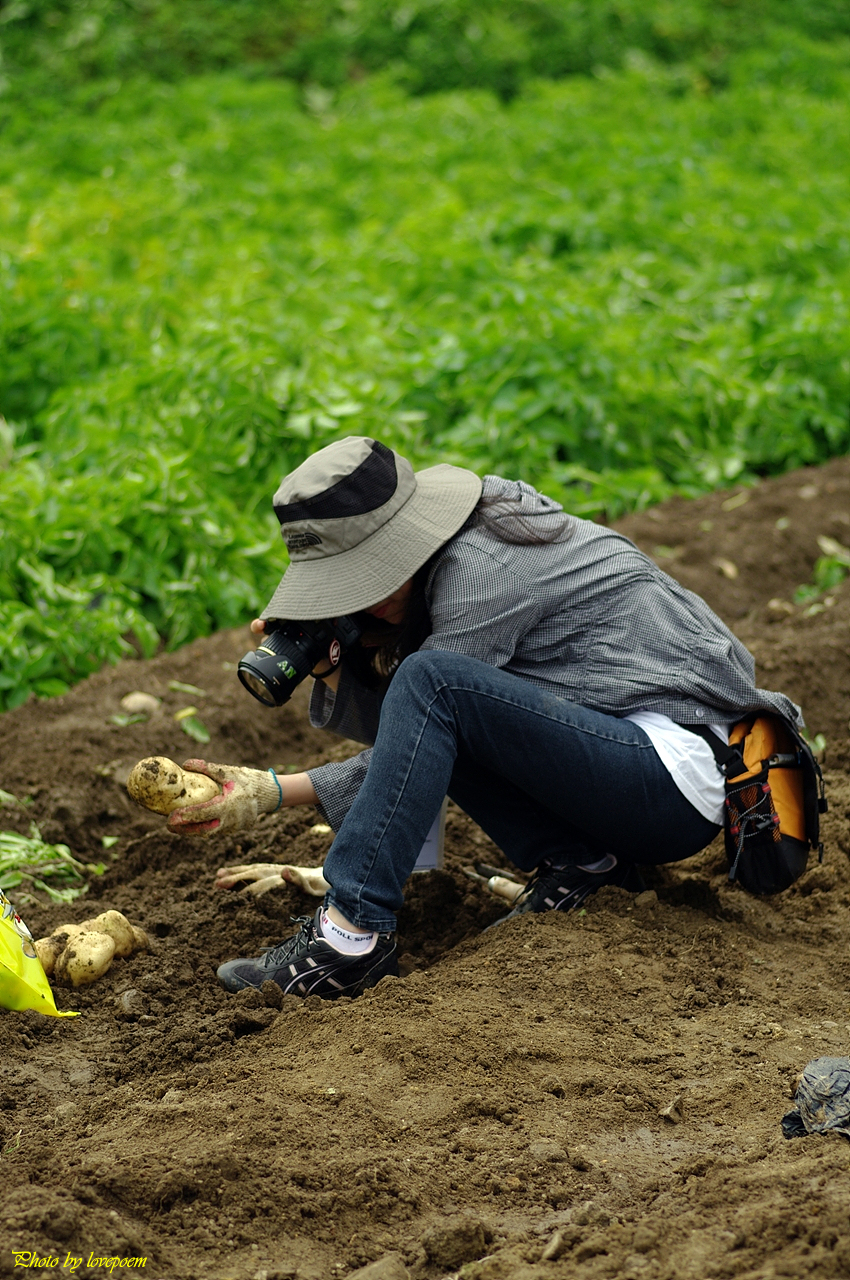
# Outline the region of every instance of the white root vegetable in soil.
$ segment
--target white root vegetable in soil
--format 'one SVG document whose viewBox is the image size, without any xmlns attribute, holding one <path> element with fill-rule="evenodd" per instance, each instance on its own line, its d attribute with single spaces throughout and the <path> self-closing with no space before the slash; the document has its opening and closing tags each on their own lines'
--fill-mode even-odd
<svg viewBox="0 0 850 1280">
<path fill-rule="evenodd" d="M 56 962 L 54 973 L 57 980 L 71 984 L 75 988 L 90 984 L 103 975 L 111 965 L 115 952 L 115 941 L 107 934 L 84 931 L 76 934 L 68 943 Z"/>
<path fill-rule="evenodd" d="M 137 762 L 127 780 L 127 790 L 133 800 L 142 807 L 157 813 L 168 816 L 175 809 L 209 800 L 220 793 L 220 786 L 206 775 L 194 773 L 183 769 L 170 759 L 162 757 L 149 757 Z"/>
<path fill-rule="evenodd" d="M 129 713 L 150 715 L 157 711 L 160 705 L 160 699 L 150 694 L 140 691 L 134 691 L 122 697 L 120 704 L 123 710 Z"/>
<path fill-rule="evenodd" d="M 148 939 L 144 930 L 132 925 L 119 911 L 111 910 L 78 924 L 63 924 L 57 927 L 51 936 L 35 941 L 36 951 L 47 976 L 55 975 L 58 981 L 77 987 L 89 984 L 107 972 L 115 956 L 125 957 L 148 947 Z"/>
</svg>

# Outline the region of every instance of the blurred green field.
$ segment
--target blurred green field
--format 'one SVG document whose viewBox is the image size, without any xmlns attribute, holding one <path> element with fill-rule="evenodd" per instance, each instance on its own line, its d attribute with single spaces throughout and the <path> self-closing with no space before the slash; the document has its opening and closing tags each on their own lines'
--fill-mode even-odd
<svg viewBox="0 0 850 1280">
<path fill-rule="evenodd" d="M 344 434 L 376 434 L 424 465 L 441 459 L 530 480 L 580 513 L 613 515 L 676 492 L 693 493 L 846 452 L 850 445 L 850 230 L 847 226 L 850 44 L 841 26 L 846 6 L 696 6 L 670 13 L 719 16 L 740 34 L 748 13 L 764 36 L 758 48 L 730 40 L 713 56 L 708 38 L 680 51 L 624 45 L 592 74 L 547 81 L 531 57 L 510 94 L 494 83 L 427 94 L 415 60 L 391 49 L 374 75 L 351 79 L 352 41 L 337 77 L 297 69 L 298 41 L 237 71 L 194 67 L 170 47 L 174 73 L 141 74 L 141 39 L 117 56 L 115 13 L 177 19 L 178 6 L 104 4 L 0 6 L 0 34 L 9 82 L 0 111 L 0 708 L 56 692 L 136 644 L 145 653 L 251 618 L 285 565 L 270 499 L 281 475 L 314 448 Z M 87 41 L 68 44 L 73 21 L 99 10 L 102 24 Z M 471 3 L 417 9 L 471 20 Z M 505 7 L 505 13 L 567 12 L 567 5 Z M 305 17 L 305 5 L 278 5 L 278 16 Z M 416 34 L 416 23 L 386 19 L 391 30 Z M 368 6 L 331 6 L 338 18 Z M 478 5 L 484 27 L 498 8 Z M 712 55 L 723 85 L 705 73 Z M 182 21 L 205 5 L 185 4 Z"/>
<path fill-rule="evenodd" d="M 824 41 L 850 36 L 850 10 L 845 0 L 232 0 L 0 0 L 0 34 L 7 78 L 14 85 L 72 88 L 86 79 L 143 74 L 174 81 L 195 74 L 238 67 L 254 75 L 284 77 L 302 83 L 334 88 L 377 71 L 387 71 L 395 82 L 414 94 L 469 88 L 488 89 L 507 101 L 531 79 L 592 72 L 597 67 L 620 68 L 636 48 L 667 64 L 687 63 L 706 83 L 719 88 L 730 81 L 730 59 L 745 49 L 793 50 L 800 38 Z"/>
</svg>

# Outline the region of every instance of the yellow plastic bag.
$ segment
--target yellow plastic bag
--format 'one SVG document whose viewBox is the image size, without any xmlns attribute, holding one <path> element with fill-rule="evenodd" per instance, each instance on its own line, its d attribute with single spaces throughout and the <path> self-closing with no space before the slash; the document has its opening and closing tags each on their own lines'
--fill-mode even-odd
<svg viewBox="0 0 850 1280">
<path fill-rule="evenodd" d="M 60 1012 L 56 1008 L 52 991 L 37 955 L 32 936 L 27 927 L 1 889 L 0 891 L 0 1006 L 19 1011 L 30 1009 L 55 1017 L 80 1016 L 73 1012 Z"/>
</svg>

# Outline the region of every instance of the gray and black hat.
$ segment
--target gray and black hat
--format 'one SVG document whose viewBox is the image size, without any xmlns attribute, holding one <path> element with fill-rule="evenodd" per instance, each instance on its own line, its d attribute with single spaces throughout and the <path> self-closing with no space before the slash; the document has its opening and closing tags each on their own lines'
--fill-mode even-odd
<svg viewBox="0 0 850 1280">
<path fill-rule="evenodd" d="M 311 620 L 348 614 L 375 604 L 397 591 L 427 559 L 460 529 L 480 498 L 482 481 L 473 472 L 443 463 L 415 473 L 410 463 L 393 450 L 368 437 L 347 437 L 318 451 L 282 480 L 273 502 L 291 562 L 261 618 Z"/>
</svg>

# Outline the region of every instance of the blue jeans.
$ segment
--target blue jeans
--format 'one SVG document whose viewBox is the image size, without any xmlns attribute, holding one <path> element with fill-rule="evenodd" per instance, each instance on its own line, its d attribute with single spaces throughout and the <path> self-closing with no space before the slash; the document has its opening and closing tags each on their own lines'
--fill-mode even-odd
<svg viewBox="0 0 850 1280">
<path fill-rule="evenodd" d="M 423 650 L 406 657 L 393 678 L 383 703 L 378 734 L 366 778 L 326 858 L 324 873 L 331 886 L 327 899 L 356 927 L 392 932 L 407 880 L 444 796 L 448 795 L 477 822 L 518 868 L 530 872 L 546 857 L 562 865 L 587 863 L 613 852 L 622 861 L 657 864 L 681 860 L 703 849 L 719 831 L 682 796 L 643 730 L 632 722 L 586 709 L 480 661 L 444 651 Z"/>
</svg>

